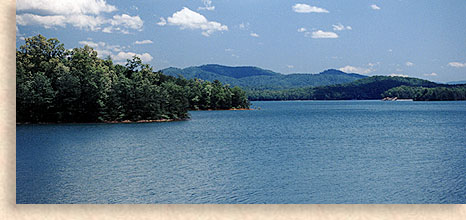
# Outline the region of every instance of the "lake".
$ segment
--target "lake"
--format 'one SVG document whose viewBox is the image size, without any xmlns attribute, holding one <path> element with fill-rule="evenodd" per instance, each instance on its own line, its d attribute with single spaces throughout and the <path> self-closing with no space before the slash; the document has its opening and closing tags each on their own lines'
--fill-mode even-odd
<svg viewBox="0 0 466 220">
<path fill-rule="evenodd" d="M 253 102 L 254 111 L 191 111 L 191 120 L 174 122 L 130 124 L 71 124 L 49 125 L 17 125 L 16 156 L 16 203 L 241 203 L 429 203 L 466 203 L 466 102 L 394 102 L 372 101 L 285 101 L 281 102 Z"/>
</svg>

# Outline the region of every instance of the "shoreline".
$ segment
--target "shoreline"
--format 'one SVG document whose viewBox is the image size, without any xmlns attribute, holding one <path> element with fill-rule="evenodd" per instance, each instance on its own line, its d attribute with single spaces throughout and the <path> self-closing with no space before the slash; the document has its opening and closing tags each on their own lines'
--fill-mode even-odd
<svg viewBox="0 0 466 220">
<path fill-rule="evenodd" d="M 252 110 L 256 110 L 258 109 L 248 108 L 232 108 L 230 109 L 207 109 L 189 110 L 190 111 L 245 111 Z"/>
<path fill-rule="evenodd" d="M 105 121 L 101 123 L 110 124 L 121 124 L 138 123 L 147 123 L 164 122 L 182 121 L 186 121 L 190 119 L 188 118 L 184 119 L 162 119 L 144 120 L 132 121 L 128 120 L 120 121 Z"/>
<path fill-rule="evenodd" d="M 168 122 L 183 121 L 187 121 L 191 119 L 189 118 L 185 118 L 181 119 L 157 119 L 143 120 L 133 121 L 129 120 L 117 121 L 113 121 L 91 122 L 42 122 L 34 123 L 28 122 L 22 123 L 16 122 L 16 125 L 38 125 L 59 124 L 124 124 L 151 123 L 157 123 Z M 236 111 L 253 110 L 257 110 L 255 109 L 249 108 L 251 109 L 243 108 L 240 108 L 236 109 L 216 109 L 194 110 L 190 110 L 187 112 L 192 111 Z"/>
<path fill-rule="evenodd" d="M 191 119 L 189 118 L 185 118 L 187 119 L 164 119 L 148 120 L 144 120 L 132 121 L 128 120 L 120 121 L 112 121 L 92 122 L 44 122 L 32 123 L 28 122 L 22 123 L 16 122 L 16 125 L 43 125 L 70 124 L 128 124 L 135 123 L 133 124 L 140 123 L 153 123 L 166 122 L 183 121 L 187 121 Z"/>
</svg>

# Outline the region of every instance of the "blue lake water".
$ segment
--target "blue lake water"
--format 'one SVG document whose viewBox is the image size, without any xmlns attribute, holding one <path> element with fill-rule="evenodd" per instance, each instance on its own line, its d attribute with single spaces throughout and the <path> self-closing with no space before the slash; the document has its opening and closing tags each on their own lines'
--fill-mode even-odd
<svg viewBox="0 0 466 220">
<path fill-rule="evenodd" d="M 296 203 L 466 203 L 466 102 L 393 102 L 371 101 L 294 101 L 290 102 L 253 102 L 256 111 L 201 111 L 191 112 L 191 120 L 178 122 L 130 124 L 74 124 L 52 125 L 17 125 L 16 170 L 16 203 Z"/>
</svg>

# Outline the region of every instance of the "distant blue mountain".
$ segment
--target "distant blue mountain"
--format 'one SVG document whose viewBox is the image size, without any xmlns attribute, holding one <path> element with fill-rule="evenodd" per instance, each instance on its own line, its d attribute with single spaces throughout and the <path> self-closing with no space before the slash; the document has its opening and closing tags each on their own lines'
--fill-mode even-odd
<svg viewBox="0 0 466 220">
<path fill-rule="evenodd" d="M 462 81 L 455 81 L 447 82 L 446 84 L 454 85 L 461 84 L 466 84 L 466 80 Z"/>
<path fill-rule="evenodd" d="M 213 73 L 224 76 L 236 78 L 236 79 L 254 76 L 277 76 L 281 74 L 268 70 L 265 70 L 257 67 L 249 66 L 242 66 L 236 67 L 224 66 L 216 64 L 209 64 L 207 65 L 203 65 L 196 68 L 200 68 L 199 69 L 204 71 Z"/>
<path fill-rule="evenodd" d="M 333 69 L 326 70 L 318 74 L 299 73 L 291 74 L 283 74 L 251 66 L 244 66 L 234 67 L 215 64 L 209 64 L 200 66 L 190 67 L 182 69 L 172 67 L 162 70 L 163 74 L 174 76 L 182 76 L 188 79 L 193 79 L 195 78 L 209 81 L 218 80 L 224 83 L 234 86 L 239 86 L 246 89 L 275 90 L 296 88 L 314 86 L 320 86 L 338 84 L 351 82 L 360 79 L 368 77 L 366 76 L 354 73 L 347 73 Z"/>
</svg>

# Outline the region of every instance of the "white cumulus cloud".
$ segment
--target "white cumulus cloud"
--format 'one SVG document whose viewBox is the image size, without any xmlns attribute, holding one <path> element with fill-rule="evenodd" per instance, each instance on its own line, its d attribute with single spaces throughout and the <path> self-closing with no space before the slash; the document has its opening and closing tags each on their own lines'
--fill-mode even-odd
<svg viewBox="0 0 466 220">
<path fill-rule="evenodd" d="M 79 44 L 83 45 L 87 45 L 91 47 L 98 53 L 98 57 L 101 58 L 105 58 L 108 56 L 109 56 L 113 57 L 113 53 L 116 52 L 120 52 L 122 49 L 123 48 L 119 45 L 111 45 L 104 42 L 95 42 L 88 40 L 86 41 L 79 41 Z"/>
<path fill-rule="evenodd" d="M 424 74 L 424 76 L 438 76 L 438 74 L 434 72 L 428 74 Z"/>
<path fill-rule="evenodd" d="M 135 41 L 134 44 L 151 44 L 154 42 L 150 40 L 143 40 L 141 41 Z"/>
<path fill-rule="evenodd" d="M 103 12 L 112 12 L 117 10 L 115 6 L 107 4 L 105 0 L 42 0 L 16 0 L 16 10 L 19 11 L 32 10 L 47 14 L 56 15 L 84 14 L 89 14 L 98 15 Z"/>
<path fill-rule="evenodd" d="M 329 11 L 325 9 L 314 6 L 306 5 L 308 4 L 299 4 L 299 3 L 292 6 L 293 11 L 299 13 L 329 13 Z"/>
<path fill-rule="evenodd" d="M 410 77 L 408 75 L 400 74 L 393 73 L 388 76 L 395 77 Z"/>
<path fill-rule="evenodd" d="M 352 30 L 352 27 L 350 26 L 345 26 L 340 23 L 336 24 L 331 26 L 333 26 L 333 30 L 336 31 L 351 30 Z"/>
<path fill-rule="evenodd" d="M 142 19 L 138 16 L 132 16 L 125 14 L 121 14 L 123 15 L 114 15 L 110 22 L 113 26 L 121 26 L 133 29 L 140 30 L 142 29 L 143 23 Z"/>
<path fill-rule="evenodd" d="M 120 61 L 125 61 L 128 59 L 132 59 L 134 55 L 135 56 L 140 57 L 142 61 L 146 63 L 151 61 L 153 58 L 149 53 L 145 53 L 139 54 L 134 52 L 126 51 L 122 51 L 126 49 L 126 48 L 119 45 L 113 45 L 103 42 L 95 42 L 88 40 L 84 41 L 79 41 L 79 44 L 83 45 L 87 45 L 91 47 L 98 53 L 98 57 L 103 58 L 107 58 L 105 57 L 109 56 L 113 59 L 111 60 L 118 61 L 115 63 L 125 63 L 123 62 L 117 62 Z"/>
<path fill-rule="evenodd" d="M 148 53 L 139 54 L 132 52 L 124 52 L 122 51 L 115 55 L 112 55 L 112 59 L 118 61 L 124 60 L 131 59 L 135 56 L 139 57 L 142 61 L 146 63 L 151 61 L 154 58 Z"/>
<path fill-rule="evenodd" d="M 315 31 L 311 33 L 310 32 L 310 37 L 313 38 L 338 38 L 338 35 L 336 33 L 332 32 L 327 32 L 320 30 L 316 31 Z M 306 36 L 309 36 L 309 32 L 308 33 L 307 31 Z"/>
<path fill-rule="evenodd" d="M 115 15 L 111 18 L 104 16 L 103 13 L 109 13 L 117 10 L 115 6 L 107 4 L 105 0 L 62 0 L 58 1 L 34 0 L 17 0 L 17 11 L 16 20 L 17 24 L 22 26 L 35 25 L 42 26 L 46 28 L 66 27 L 68 25 L 82 29 L 94 31 L 102 30 L 104 32 L 109 32 L 118 31 L 122 33 L 129 33 L 129 29 L 142 30 L 143 22 L 139 16 L 132 16 L 125 14 L 119 15 Z"/>
<path fill-rule="evenodd" d="M 302 27 L 297 30 L 299 32 L 305 32 L 308 30 L 306 28 Z"/>
<path fill-rule="evenodd" d="M 83 45 L 87 45 L 95 49 L 95 48 L 100 47 L 104 47 L 106 44 L 104 42 L 100 42 L 86 41 L 79 41 L 79 44 Z"/>
<path fill-rule="evenodd" d="M 452 62 L 448 63 L 448 66 L 459 68 L 464 67 L 466 67 L 466 63 L 455 62 Z"/>
<path fill-rule="evenodd" d="M 374 10 L 380 10 L 381 8 L 375 4 L 372 4 L 370 7 Z"/>
<path fill-rule="evenodd" d="M 408 61 L 408 62 L 405 63 L 406 66 L 413 66 L 415 64 L 413 63 Z"/>
<path fill-rule="evenodd" d="M 347 66 L 339 68 L 338 70 L 348 73 L 352 73 L 367 74 L 372 72 L 373 70 L 370 68 L 357 67 L 348 65 Z"/>
<path fill-rule="evenodd" d="M 167 25 L 179 26 L 181 30 L 188 29 L 198 29 L 202 30 L 202 35 L 209 36 L 213 33 L 217 31 L 228 31 L 228 27 L 218 22 L 212 21 L 207 20 L 204 16 L 185 7 L 182 10 L 175 12 L 172 16 L 167 18 L 166 21 L 163 17 L 158 24 L 161 26 Z"/>
<path fill-rule="evenodd" d="M 157 22 L 157 25 L 162 26 L 166 25 L 167 23 L 165 18 L 161 17 L 159 22 Z"/>
<path fill-rule="evenodd" d="M 248 30 L 249 29 L 250 23 L 248 22 L 244 23 L 243 21 L 238 27 L 242 30 Z"/>
<path fill-rule="evenodd" d="M 207 10 L 211 11 L 215 9 L 215 6 L 212 6 L 212 1 L 210 0 L 203 0 L 204 7 L 199 7 L 198 10 Z"/>
<path fill-rule="evenodd" d="M 256 37 L 256 38 L 260 36 L 258 34 L 253 32 L 254 33 L 250 33 L 250 36 L 255 37 Z"/>
</svg>

